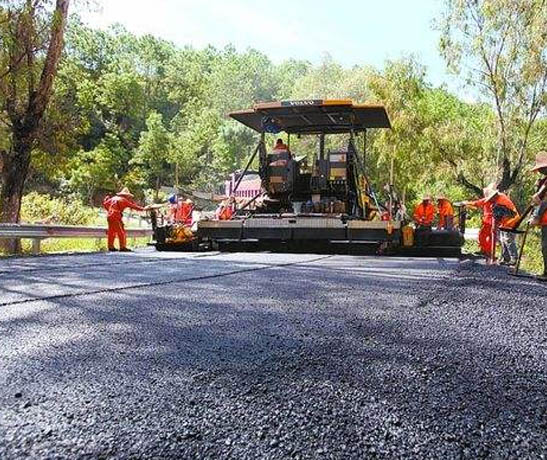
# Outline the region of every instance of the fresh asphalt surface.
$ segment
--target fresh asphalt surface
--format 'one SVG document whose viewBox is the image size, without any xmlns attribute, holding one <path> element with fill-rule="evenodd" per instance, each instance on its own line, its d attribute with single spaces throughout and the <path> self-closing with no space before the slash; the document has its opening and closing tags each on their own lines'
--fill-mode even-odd
<svg viewBox="0 0 547 460">
<path fill-rule="evenodd" d="M 0 260 L 0 458 L 343 458 L 545 458 L 547 454 L 547 287 L 529 279 L 509 277 L 503 269 L 449 259 L 411 259 L 363 256 L 249 253 L 157 253 L 149 250 L 126 254 L 101 254 Z"/>
</svg>

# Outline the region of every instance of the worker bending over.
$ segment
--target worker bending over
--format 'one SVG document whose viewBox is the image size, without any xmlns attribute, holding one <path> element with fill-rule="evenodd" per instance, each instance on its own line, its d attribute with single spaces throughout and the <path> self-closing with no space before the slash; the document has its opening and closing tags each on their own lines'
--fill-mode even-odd
<svg viewBox="0 0 547 460">
<path fill-rule="evenodd" d="M 451 203 L 447 198 L 443 196 L 439 196 L 437 199 L 437 204 L 439 219 L 438 229 L 441 230 L 445 229 L 450 231 L 453 227 L 454 221 L 454 211 L 453 207 Z"/>
<path fill-rule="evenodd" d="M 414 221 L 416 225 L 416 243 L 420 246 L 427 246 L 429 242 L 429 238 L 435 216 L 435 208 L 431 201 L 431 196 L 424 196 L 421 203 L 415 208 L 413 215 Z"/>
<path fill-rule="evenodd" d="M 518 254 L 518 250 L 516 244 L 516 233 L 505 231 L 497 229 L 504 228 L 512 228 L 520 216 L 516 207 L 509 197 L 505 194 L 499 191 L 495 186 L 495 184 L 491 184 L 487 192 L 486 201 L 491 203 L 495 229 L 499 232 L 499 236 L 501 247 L 501 264 L 512 265 L 516 265 Z"/>
<path fill-rule="evenodd" d="M 537 206 L 534 213 L 532 224 L 541 227 L 542 247 L 543 264 L 544 264 L 543 274 L 537 277 L 538 280 L 543 281 L 547 281 L 547 152 L 540 152 L 536 157 L 536 163 L 532 171 L 535 171 L 545 176 L 539 180 L 537 184 L 537 191 L 533 198 L 534 202 Z"/>
<path fill-rule="evenodd" d="M 107 237 L 109 251 L 117 251 L 114 245 L 116 237 L 118 238 L 119 246 L 119 251 L 124 252 L 130 252 L 131 250 L 127 248 L 127 239 L 122 217 L 123 219 L 123 212 L 127 207 L 139 211 L 144 211 L 148 210 L 148 207 L 143 207 L 132 201 L 133 196 L 129 191 L 127 187 L 124 187 L 119 193 L 112 197 L 107 195 L 103 201 L 103 206 L 107 213 L 108 230 Z"/>
</svg>

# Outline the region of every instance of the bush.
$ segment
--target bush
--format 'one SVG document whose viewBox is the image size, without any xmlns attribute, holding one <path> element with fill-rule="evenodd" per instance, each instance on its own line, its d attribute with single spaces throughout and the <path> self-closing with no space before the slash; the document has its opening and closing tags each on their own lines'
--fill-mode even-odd
<svg viewBox="0 0 547 460">
<path fill-rule="evenodd" d="M 541 239 L 540 230 L 536 227 L 531 229 L 527 239 L 523 254 L 521 267 L 526 271 L 532 272 L 538 274 L 543 273 L 543 261 L 541 249 Z"/>
<path fill-rule="evenodd" d="M 21 221 L 29 223 L 45 223 L 71 225 L 90 225 L 97 219 L 98 213 L 95 209 L 84 206 L 81 201 L 55 198 L 45 194 L 40 194 L 36 192 L 32 192 L 24 196 L 22 203 L 21 214 Z"/>
</svg>

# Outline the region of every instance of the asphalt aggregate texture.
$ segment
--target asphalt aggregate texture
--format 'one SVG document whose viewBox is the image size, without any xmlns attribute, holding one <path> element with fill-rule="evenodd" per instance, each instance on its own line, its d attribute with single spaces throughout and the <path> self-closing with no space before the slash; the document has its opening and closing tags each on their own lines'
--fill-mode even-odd
<svg viewBox="0 0 547 460">
<path fill-rule="evenodd" d="M 320 458 L 547 458 L 547 286 L 531 279 L 510 277 L 504 268 L 459 260 L 305 254 L 235 253 L 160 253 L 149 250 L 130 253 L 20 258 L 0 260 L 0 459 L 39 458 L 233 458 L 241 459 Z"/>
</svg>

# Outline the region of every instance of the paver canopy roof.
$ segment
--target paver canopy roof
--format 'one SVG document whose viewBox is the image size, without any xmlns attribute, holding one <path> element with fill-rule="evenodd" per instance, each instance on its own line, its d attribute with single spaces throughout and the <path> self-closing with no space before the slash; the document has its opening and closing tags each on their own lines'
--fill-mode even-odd
<svg viewBox="0 0 547 460">
<path fill-rule="evenodd" d="M 352 130 L 357 132 L 369 128 L 391 128 L 390 121 L 384 106 L 375 104 L 355 104 L 350 100 L 298 100 L 296 101 L 286 101 L 262 103 L 257 104 L 251 109 L 229 113 L 230 117 L 259 132 L 276 133 L 283 131 L 287 133 L 312 134 L 318 134 L 323 133 L 327 134 L 346 133 Z"/>
</svg>

